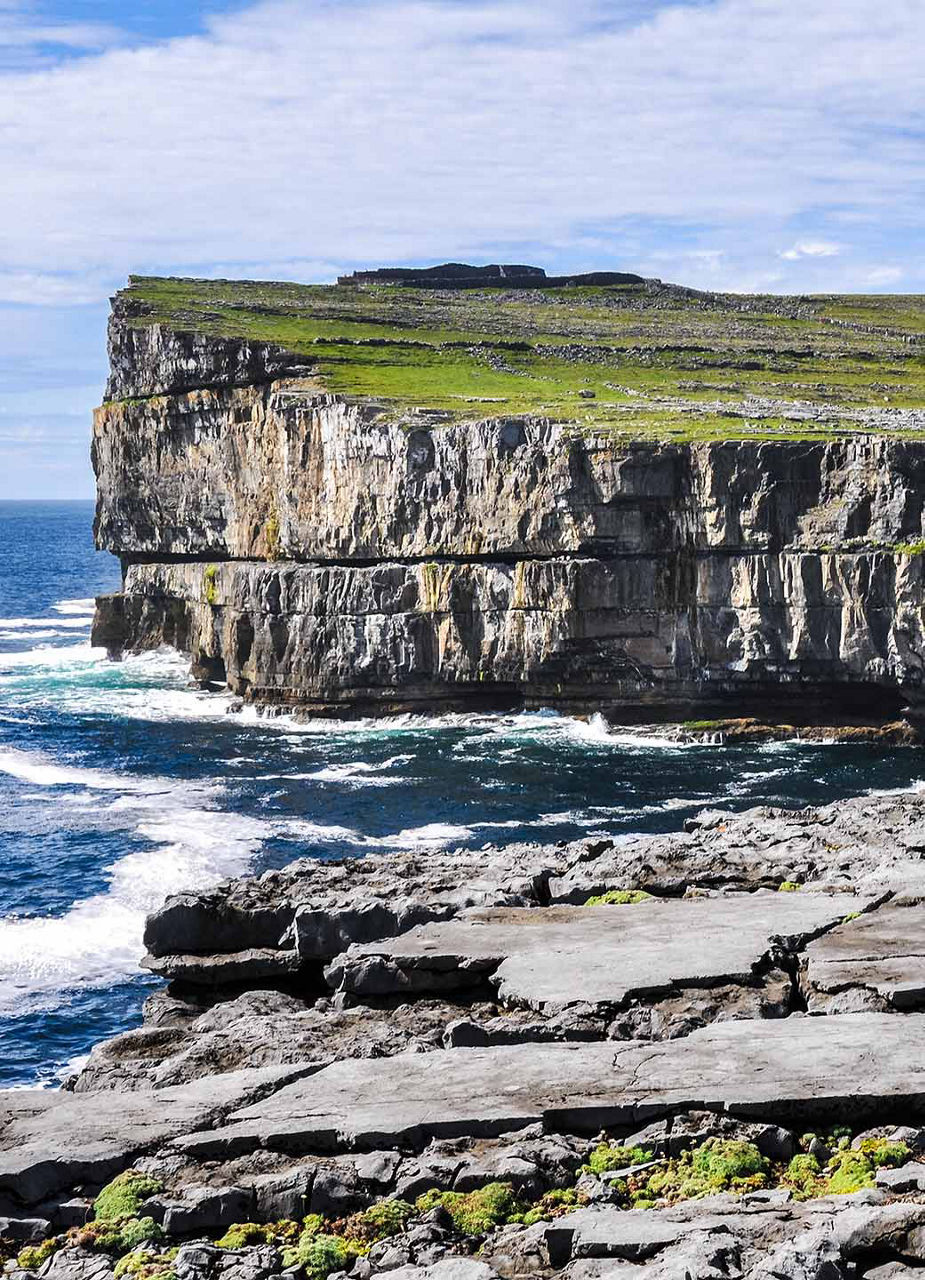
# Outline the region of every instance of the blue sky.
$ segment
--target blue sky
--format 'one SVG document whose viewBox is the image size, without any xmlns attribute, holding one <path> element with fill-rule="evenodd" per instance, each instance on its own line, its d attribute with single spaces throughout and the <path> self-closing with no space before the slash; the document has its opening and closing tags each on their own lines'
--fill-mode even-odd
<svg viewBox="0 0 925 1280">
<path fill-rule="evenodd" d="M 323 280 L 354 266 L 453 259 L 533 261 L 553 269 L 619 266 L 702 287 L 777 291 L 925 291 L 925 5 L 915 0 L 519 0 L 302 0 L 196 4 L 162 0 L 0 0 L 0 497 L 92 496 L 88 421 L 104 382 L 107 299 L 130 271 Z"/>
</svg>

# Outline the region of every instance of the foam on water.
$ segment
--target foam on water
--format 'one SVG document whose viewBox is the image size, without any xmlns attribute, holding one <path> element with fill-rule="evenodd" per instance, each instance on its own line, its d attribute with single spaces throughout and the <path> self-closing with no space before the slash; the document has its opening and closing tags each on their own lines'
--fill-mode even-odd
<svg viewBox="0 0 925 1280">
<path fill-rule="evenodd" d="M 43 788 L 80 787 L 89 792 L 122 793 L 108 804 L 94 806 L 93 820 L 103 817 L 130 832 L 133 842 L 146 842 L 106 868 L 107 890 L 75 902 L 62 916 L 8 917 L 0 921 L 0 1016 L 19 1016 L 63 1003 L 70 989 L 111 985 L 139 971 L 144 917 L 169 894 L 192 886 L 203 889 L 247 868 L 268 830 L 263 821 L 213 807 L 223 791 L 216 783 L 196 784 L 161 778 L 142 778 L 52 762 L 17 750 L 0 752 L 0 771 Z"/>
<path fill-rule="evenodd" d="M 52 604 L 52 610 L 61 614 L 86 616 L 88 620 L 92 619 L 95 609 L 95 597 L 84 597 L 83 598 L 65 599 Z"/>
</svg>

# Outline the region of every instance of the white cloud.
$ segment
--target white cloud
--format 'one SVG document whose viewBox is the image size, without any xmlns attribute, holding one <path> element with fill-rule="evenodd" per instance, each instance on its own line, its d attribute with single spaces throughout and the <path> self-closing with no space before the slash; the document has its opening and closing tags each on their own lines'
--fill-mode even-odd
<svg viewBox="0 0 925 1280">
<path fill-rule="evenodd" d="M 101 295 L 128 270 L 212 271 L 212 264 L 249 263 L 305 276 L 317 265 L 501 254 L 507 246 L 534 246 L 540 262 L 567 253 L 575 266 L 618 260 L 633 266 L 673 240 L 675 226 L 705 227 L 706 249 L 732 229 L 750 248 L 725 259 L 729 283 L 767 277 L 778 257 L 781 227 L 835 210 L 870 217 L 870 227 L 916 226 L 925 169 L 920 137 L 925 19 L 921 0 L 803 0 L 797 16 L 789 0 L 727 0 L 656 8 L 596 0 L 391 0 L 269 0 L 246 11 L 212 20 L 206 34 L 135 48 L 117 48 L 37 70 L 0 75 L 0 126 L 4 179 L 0 197 L 0 297 L 51 302 Z M 838 246 L 809 233 L 782 256 L 809 266 L 833 256 Z M 677 263 L 712 279 L 720 260 L 682 256 L 702 246 L 677 244 Z"/>
<path fill-rule="evenodd" d="M 41 15 L 28 0 L 8 0 L 0 5 L 0 71 L 20 71 L 49 64 L 55 56 L 63 51 L 71 53 L 99 51 L 124 42 L 124 34 L 109 23 L 49 20 Z"/>
<path fill-rule="evenodd" d="M 865 274 L 864 282 L 871 287 L 878 288 L 899 282 L 905 277 L 902 269 L 895 267 L 883 266 L 868 269 Z"/>
<path fill-rule="evenodd" d="M 798 242 L 789 249 L 780 253 L 780 257 L 787 260 L 794 261 L 804 258 L 828 258 L 838 256 L 842 250 L 839 244 L 826 241 L 811 240 Z"/>
</svg>

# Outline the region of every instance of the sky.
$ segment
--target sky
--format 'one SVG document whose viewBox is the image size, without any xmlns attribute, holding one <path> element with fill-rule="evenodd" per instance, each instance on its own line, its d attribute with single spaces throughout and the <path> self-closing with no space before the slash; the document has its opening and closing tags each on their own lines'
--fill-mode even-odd
<svg viewBox="0 0 925 1280">
<path fill-rule="evenodd" d="M 552 270 L 625 269 L 703 288 L 782 292 L 925 292 L 925 3 L 921 0 L 292 0 L 198 4 L 185 0 L 0 0 L 0 498 L 85 498 L 94 495 L 88 454 L 91 412 L 105 382 L 108 299 L 130 272 L 324 281 L 355 267 L 448 260 L 532 262 Z"/>
</svg>

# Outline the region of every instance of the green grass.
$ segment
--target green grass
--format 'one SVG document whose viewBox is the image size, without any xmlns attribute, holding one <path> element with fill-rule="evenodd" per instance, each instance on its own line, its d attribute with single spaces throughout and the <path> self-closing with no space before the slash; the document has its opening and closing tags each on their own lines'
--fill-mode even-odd
<svg viewBox="0 0 925 1280">
<path fill-rule="evenodd" d="M 454 419 L 533 414 L 611 439 L 655 439 L 682 443 L 716 439 L 803 440 L 892 428 L 889 422 L 870 425 L 851 416 L 858 411 L 925 408 L 925 299 L 918 297 L 822 297 L 798 299 L 701 294 L 692 299 L 679 290 L 635 287 L 516 291 L 500 288 L 442 292 L 378 285 L 332 286 L 133 277 L 124 293 L 136 312 L 126 322 L 138 327 L 156 322 L 173 329 L 272 344 L 288 350 L 328 391 L 376 402 L 386 416 L 410 420 L 421 410 Z"/>
</svg>

